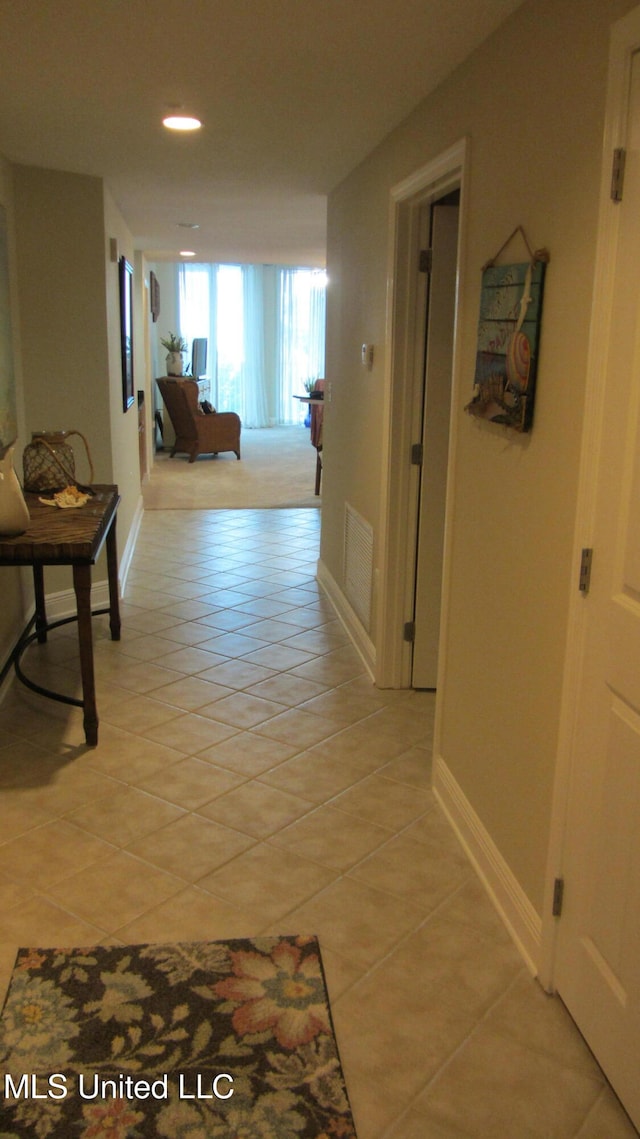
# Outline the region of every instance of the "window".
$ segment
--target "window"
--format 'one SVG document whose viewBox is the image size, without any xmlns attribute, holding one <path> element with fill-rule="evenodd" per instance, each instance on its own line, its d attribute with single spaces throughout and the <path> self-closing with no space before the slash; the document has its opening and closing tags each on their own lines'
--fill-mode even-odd
<svg viewBox="0 0 640 1139">
<path fill-rule="evenodd" d="M 299 422 L 304 408 L 293 397 L 304 392 L 305 382 L 324 376 L 324 357 L 326 277 L 324 272 L 303 268 L 284 268 L 275 266 L 181 265 L 179 271 L 179 307 L 180 333 L 190 344 L 194 337 L 203 336 L 208 339 L 208 376 L 210 380 L 212 402 L 222 410 L 237 410 L 247 428 Z"/>
</svg>

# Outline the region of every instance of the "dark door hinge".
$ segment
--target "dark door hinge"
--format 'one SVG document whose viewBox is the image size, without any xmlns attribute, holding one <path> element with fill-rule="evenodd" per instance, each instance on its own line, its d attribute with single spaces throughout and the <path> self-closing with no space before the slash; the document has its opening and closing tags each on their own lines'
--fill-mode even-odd
<svg viewBox="0 0 640 1139">
<path fill-rule="evenodd" d="M 552 915 L 555 917 L 560 917 L 562 912 L 564 891 L 564 879 L 559 877 L 555 879 L 554 884 L 552 908 Z"/>
<path fill-rule="evenodd" d="M 420 250 L 419 259 L 419 271 L 422 273 L 429 274 L 432 272 L 433 256 L 433 252 L 431 248 Z"/>
<path fill-rule="evenodd" d="M 624 176 L 626 157 L 626 152 L 624 148 L 615 148 L 613 154 L 610 198 L 615 202 L 621 202 L 623 195 Z"/>
<path fill-rule="evenodd" d="M 590 586 L 593 552 L 593 548 L 583 548 L 581 556 L 579 579 L 579 591 L 584 594 L 588 593 Z"/>
<path fill-rule="evenodd" d="M 415 639 L 415 621 L 410 621 L 405 623 L 403 636 L 405 642 L 413 643 Z"/>
<path fill-rule="evenodd" d="M 411 452 L 411 464 L 419 466 L 423 464 L 423 446 L 420 442 L 412 445 Z"/>
</svg>

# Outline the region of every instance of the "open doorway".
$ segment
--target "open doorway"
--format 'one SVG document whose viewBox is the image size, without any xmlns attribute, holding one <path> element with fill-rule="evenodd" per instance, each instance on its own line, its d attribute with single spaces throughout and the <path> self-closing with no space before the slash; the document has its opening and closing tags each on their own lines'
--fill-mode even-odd
<svg viewBox="0 0 640 1139">
<path fill-rule="evenodd" d="M 375 682 L 381 688 L 437 687 L 444 665 L 442 650 L 447 594 L 447 540 L 446 513 L 452 464 L 451 412 L 458 383 L 455 328 L 461 304 L 459 278 L 464 212 L 464 179 L 467 143 L 464 139 L 391 190 L 390 279 L 387 338 L 391 346 L 384 412 L 388 430 L 385 460 L 386 484 L 380 519 L 380 561 Z M 439 279 L 424 271 L 426 254 L 434 236 L 444 253 L 431 258 Z M 423 640 L 428 672 L 419 663 L 414 675 L 414 657 L 422 657 Z"/>
<path fill-rule="evenodd" d="M 410 633 L 413 638 L 411 682 L 413 688 L 436 689 L 437 681 L 450 425 L 453 348 L 455 321 L 460 190 L 456 190 L 423 208 L 430 242 L 421 253 L 419 266 L 426 279 L 426 301 L 424 305 L 422 403 L 421 437 L 415 444 L 415 460 L 420 469 L 418 494 L 414 612 Z"/>
</svg>

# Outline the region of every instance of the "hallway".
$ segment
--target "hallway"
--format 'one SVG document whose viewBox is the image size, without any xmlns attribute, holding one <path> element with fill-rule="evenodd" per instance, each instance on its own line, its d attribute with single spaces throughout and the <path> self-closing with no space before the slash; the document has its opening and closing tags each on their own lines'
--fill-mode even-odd
<svg viewBox="0 0 640 1139">
<path fill-rule="evenodd" d="M 427 692 L 376 690 L 315 580 L 320 511 L 304 510 L 154 511 L 145 514 L 122 608 L 123 639 L 112 644 L 105 617 L 94 625 L 100 737 L 97 749 L 84 748 L 80 711 L 36 697 L 14 682 L 0 710 L 0 982 L 5 986 L 17 946 L 213 939 L 272 933 L 319 934 L 337 1034 L 359 1139 L 629 1139 L 636 1134 L 560 1002 L 545 995 L 526 970 L 429 790 L 434 696 Z M 68 624 L 25 657 L 25 672 L 45 682 L 75 686 L 76 629 Z"/>
</svg>

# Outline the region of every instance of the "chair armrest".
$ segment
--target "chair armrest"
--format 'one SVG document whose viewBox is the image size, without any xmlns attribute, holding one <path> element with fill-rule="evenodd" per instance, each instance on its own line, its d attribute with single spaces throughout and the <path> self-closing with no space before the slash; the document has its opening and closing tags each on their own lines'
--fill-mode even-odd
<svg viewBox="0 0 640 1139">
<path fill-rule="evenodd" d="M 239 453 L 240 447 L 241 421 L 239 416 L 234 411 L 224 413 L 213 413 L 206 415 L 198 416 L 196 421 L 198 436 L 202 449 L 215 452 L 229 450 Z"/>
<path fill-rule="evenodd" d="M 227 424 L 237 426 L 238 428 L 242 425 L 238 414 L 234 412 L 216 412 L 218 411 L 212 413 L 211 418 L 215 419 L 220 425 Z"/>
</svg>

